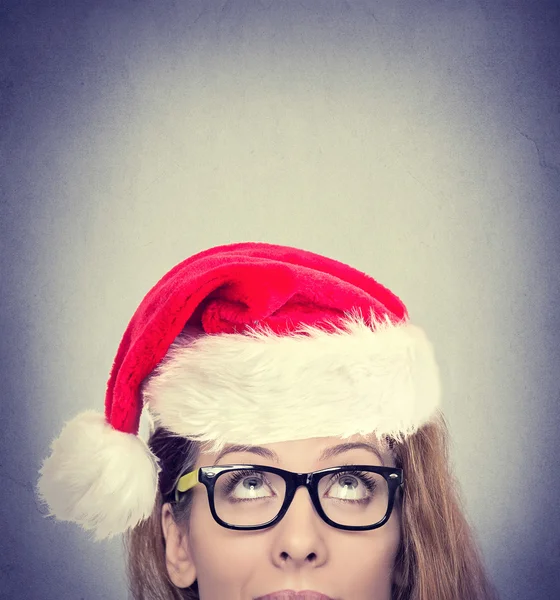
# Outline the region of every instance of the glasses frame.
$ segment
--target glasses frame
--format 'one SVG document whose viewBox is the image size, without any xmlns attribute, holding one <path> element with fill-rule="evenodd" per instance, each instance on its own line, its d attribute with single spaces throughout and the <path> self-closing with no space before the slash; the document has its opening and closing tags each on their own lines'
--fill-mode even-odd
<svg viewBox="0 0 560 600">
<path fill-rule="evenodd" d="M 346 465 L 328 468 L 308 473 L 297 473 L 270 466 L 250 464 L 225 465 L 201 467 L 180 477 L 174 491 L 174 502 L 178 503 L 185 493 L 200 483 L 206 487 L 210 509 L 214 520 L 224 528 L 235 530 L 259 530 L 271 527 L 279 522 L 286 514 L 292 502 L 298 488 L 302 486 L 307 488 L 315 509 L 323 521 L 335 528 L 350 531 L 365 531 L 377 529 L 387 523 L 393 511 L 396 493 L 400 487 L 404 485 L 403 469 L 399 468 L 364 465 Z M 265 470 L 283 478 L 286 484 L 286 489 L 284 501 L 277 516 L 264 524 L 244 526 L 231 525 L 220 518 L 215 510 L 214 495 L 215 483 L 221 474 L 240 469 L 245 470 Z M 341 525 L 331 520 L 324 511 L 321 505 L 318 492 L 318 484 L 322 478 L 331 474 L 354 470 L 372 472 L 383 476 L 388 485 L 388 505 L 387 510 L 383 518 L 375 524 L 362 526 Z"/>
</svg>

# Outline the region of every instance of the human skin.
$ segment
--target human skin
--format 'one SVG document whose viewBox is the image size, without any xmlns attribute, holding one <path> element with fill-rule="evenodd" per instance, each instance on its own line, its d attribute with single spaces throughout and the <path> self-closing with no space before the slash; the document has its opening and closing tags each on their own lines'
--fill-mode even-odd
<svg viewBox="0 0 560 600">
<path fill-rule="evenodd" d="M 389 521 L 380 528 L 369 531 L 344 531 L 326 524 L 316 512 L 308 492 L 303 486 L 299 488 L 284 518 L 274 526 L 260 531 L 238 531 L 226 529 L 214 521 L 210 511 L 205 485 L 199 484 L 193 489 L 192 512 L 188 532 L 174 523 L 169 504 L 162 507 L 162 524 L 166 545 L 166 565 L 171 580 L 178 587 L 187 587 L 197 580 L 201 600 L 253 600 L 263 595 L 285 589 L 319 591 L 336 600 L 390 600 L 394 564 L 401 536 L 400 510 L 397 501 Z M 217 453 L 202 452 L 194 468 L 219 464 L 254 464 L 274 466 L 296 472 L 307 472 L 345 464 L 396 466 L 391 453 L 370 437 L 356 435 L 342 441 L 375 443 L 382 460 L 365 448 L 352 449 L 319 463 L 318 458 L 324 449 L 342 443 L 339 437 L 326 437 L 261 445 L 278 454 L 279 462 L 244 451 L 227 454 L 216 463 Z"/>
</svg>

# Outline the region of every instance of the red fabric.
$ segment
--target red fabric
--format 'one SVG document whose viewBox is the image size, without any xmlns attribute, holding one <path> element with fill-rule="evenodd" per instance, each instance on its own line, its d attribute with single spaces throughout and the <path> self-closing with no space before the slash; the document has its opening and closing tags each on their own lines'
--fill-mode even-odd
<svg viewBox="0 0 560 600">
<path fill-rule="evenodd" d="M 126 433 L 138 433 L 142 403 L 139 392 L 140 385 L 162 359 L 171 344 L 187 323 L 201 326 L 207 334 L 241 332 L 256 322 L 268 325 L 275 332 L 288 332 L 302 322 L 330 329 L 325 319 L 337 322 L 349 309 L 360 309 L 365 319 L 373 307 L 376 316 L 388 315 L 393 322 L 405 321 L 408 316 L 405 306 L 394 294 L 366 274 L 335 260 L 302 249 L 257 242 L 242 242 L 210 248 L 183 261 L 170 270 L 147 294 L 133 316 L 121 340 L 108 382 L 105 403 L 106 420 L 115 428 Z"/>
</svg>

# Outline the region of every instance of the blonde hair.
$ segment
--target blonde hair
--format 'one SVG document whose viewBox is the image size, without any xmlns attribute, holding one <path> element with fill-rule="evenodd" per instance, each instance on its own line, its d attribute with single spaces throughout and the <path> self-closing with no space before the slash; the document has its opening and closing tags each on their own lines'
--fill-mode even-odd
<svg viewBox="0 0 560 600">
<path fill-rule="evenodd" d="M 448 427 L 442 414 L 438 413 L 432 421 L 421 428 L 404 443 L 395 445 L 394 450 L 397 462 L 404 470 L 405 485 L 402 506 L 402 525 L 401 543 L 395 565 L 395 584 L 392 600 L 497 600 L 498 596 L 485 571 L 483 558 L 477 544 L 474 533 L 467 519 L 459 492 L 460 487 L 452 472 L 449 457 L 449 440 Z"/>
<path fill-rule="evenodd" d="M 402 443 L 393 442 L 393 450 L 397 465 L 404 469 L 405 485 L 401 500 L 402 520 L 401 542 L 396 561 L 392 600 L 498 600 L 498 595 L 486 574 L 482 557 L 462 506 L 458 485 L 450 469 L 448 428 L 442 413 L 437 413 L 435 418 Z M 127 576 L 133 600 L 199 600 L 197 584 L 185 589 L 177 588 L 169 578 L 165 561 L 165 542 L 161 525 L 162 500 L 173 488 L 175 482 L 184 471 L 193 469 L 199 454 L 199 445 L 158 428 L 151 436 L 149 443 L 152 450 L 161 460 L 160 484 L 154 510 L 151 517 L 124 535 Z M 178 524 L 188 528 L 191 496 L 188 492 L 179 505 L 172 505 L 174 518 Z"/>
</svg>

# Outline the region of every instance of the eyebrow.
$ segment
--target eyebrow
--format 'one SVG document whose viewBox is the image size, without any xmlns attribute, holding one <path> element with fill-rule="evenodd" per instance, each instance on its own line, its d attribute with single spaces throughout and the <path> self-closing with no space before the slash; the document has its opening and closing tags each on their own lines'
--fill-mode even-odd
<svg viewBox="0 0 560 600">
<path fill-rule="evenodd" d="M 355 449 L 364 449 L 370 451 L 380 460 L 382 465 L 385 464 L 380 452 L 374 445 L 363 442 L 350 442 L 337 445 L 324 449 L 319 458 L 320 462 L 325 461 L 333 457 Z M 224 456 L 230 453 L 249 452 L 257 455 L 269 460 L 279 463 L 279 457 L 275 452 L 262 446 L 246 445 L 227 445 L 218 455 L 215 462 L 219 462 Z"/>
</svg>

